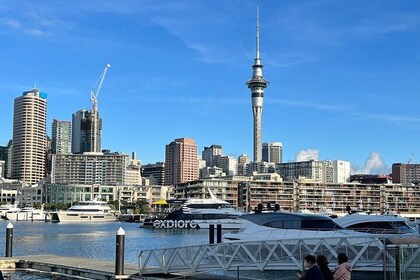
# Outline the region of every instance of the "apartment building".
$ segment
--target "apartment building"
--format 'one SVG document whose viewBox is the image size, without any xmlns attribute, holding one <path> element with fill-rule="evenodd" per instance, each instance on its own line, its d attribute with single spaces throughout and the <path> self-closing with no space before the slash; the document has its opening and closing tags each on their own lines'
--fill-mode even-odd
<svg viewBox="0 0 420 280">
<path fill-rule="evenodd" d="M 394 183 L 411 184 L 419 184 L 420 182 L 420 164 L 410 164 L 398 163 L 394 163 L 392 166 L 392 179 Z"/>
<path fill-rule="evenodd" d="M 179 138 L 167 145 L 166 144 L 165 159 L 165 185 L 171 185 L 195 180 L 199 178 L 199 163 L 197 150 L 197 146 L 194 139 L 188 138 Z"/>
<path fill-rule="evenodd" d="M 119 184 L 124 185 L 126 181 L 126 167 L 129 161 L 129 156 L 124 154 L 114 153 L 86 153 L 82 154 L 62 154 L 52 155 L 51 183 L 70 184 L 80 184 L 91 185 L 95 184 L 106 185 L 115 185 Z"/>
<path fill-rule="evenodd" d="M 47 108 L 47 95 L 34 88 L 29 91 L 23 92 L 22 96 L 15 98 L 14 103 L 13 128 L 13 138 L 12 159 L 11 178 L 32 184 L 36 184 L 45 177 L 45 171 L 46 143 L 47 139 L 46 130 Z"/>
</svg>

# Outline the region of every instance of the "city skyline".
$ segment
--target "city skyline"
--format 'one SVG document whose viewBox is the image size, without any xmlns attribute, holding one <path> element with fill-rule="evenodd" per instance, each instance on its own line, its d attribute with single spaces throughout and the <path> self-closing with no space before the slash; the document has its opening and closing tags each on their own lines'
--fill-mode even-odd
<svg viewBox="0 0 420 280">
<path fill-rule="evenodd" d="M 194 138 L 201 152 L 205 146 L 221 145 L 225 154 L 237 157 L 244 152 L 252 158 L 253 141 L 252 112 L 246 82 L 249 78 L 255 56 L 255 9 L 259 4 L 260 12 L 261 58 L 264 63 L 264 77 L 271 82 L 266 91 L 262 121 L 262 142 L 283 142 L 283 162 L 307 158 L 309 154 L 316 158 L 349 161 L 355 171 L 389 172 L 393 162 L 407 162 L 413 153 L 412 163 L 420 162 L 420 150 L 415 141 L 420 128 L 420 117 L 417 110 L 420 86 L 418 65 L 420 61 L 418 36 L 420 24 L 418 16 L 420 6 L 417 2 L 379 1 L 332 2 L 258 1 L 129 1 L 116 5 L 113 1 L 58 3 L 41 0 L 35 4 L 26 2 L 0 2 L 1 50 L 0 80 L 2 120 L 0 130 L 0 146 L 12 138 L 13 100 L 37 84 L 37 89 L 48 94 L 47 130 L 50 137 L 52 120 L 71 120 L 71 115 L 79 110 L 92 108 L 88 93 L 107 62 L 112 65 L 98 99 L 98 109 L 103 121 L 102 148 L 129 154 L 134 151 L 143 164 L 164 161 L 165 145 L 176 138 Z"/>
</svg>

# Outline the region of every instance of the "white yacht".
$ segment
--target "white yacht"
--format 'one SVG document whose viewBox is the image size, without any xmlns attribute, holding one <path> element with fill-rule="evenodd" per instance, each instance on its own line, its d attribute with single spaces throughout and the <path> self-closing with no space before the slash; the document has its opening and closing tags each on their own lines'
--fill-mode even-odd
<svg viewBox="0 0 420 280">
<path fill-rule="evenodd" d="M 400 236 L 403 235 L 410 235 L 418 236 L 418 234 L 408 223 L 407 219 L 395 214 L 391 212 L 380 215 L 373 214 L 359 213 L 349 214 L 345 216 L 337 218 L 334 221 L 338 224 L 344 228 L 349 229 L 360 232 L 375 234 L 396 235 Z"/>
<path fill-rule="evenodd" d="M 358 233 L 354 231 L 344 229 L 330 218 L 324 215 L 295 213 L 287 212 L 273 212 L 271 213 L 245 214 L 240 217 L 241 225 L 240 229 L 238 233 L 228 233 L 223 235 L 224 242 L 237 241 L 250 241 L 265 240 L 288 239 L 321 238 L 334 237 L 340 238 L 356 236 Z"/>
<path fill-rule="evenodd" d="M 232 208 L 231 204 L 223 200 L 216 198 L 214 194 L 209 189 L 210 198 L 201 199 L 197 198 L 192 198 L 177 200 L 167 200 L 168 204 L 172 202 L 177 202 L 172 211 L 162 216 L 153 218 L 146 218 L 142 226 L 152 228 L 161 229 L 184 228 L 186 229 L 195 228 L 209 229 L 210 224 L 221 224 L 223 229 L 238 229 L 240 226 L 240 222 L 237 218 L 245 213 L 236 210 Z"/>
<path fill-rule="evenodd" d="M 33 207 L 25 207 L 21 209 L 20 210 L 20 211 L 6 213 L 5 217 L 7 220 L 26 221 L 45 221 L 46 219 L 46 213 L 43 209 L 37 209 Z"/>
<path fill-rule="evenodd" d="M 59 211 L 50 213 L 50 221 L 53 222 L 103 222 L 116 221 L 117 217 L 112 213 L 110 208 L 105 201 L 101 201 L 96 198 L 89 201 L 82 201 L 72 206 L 66 211 Z"/>
<path fill-rule="evenodd" d="M 18 212 L 22 210 L 17 206 L 16 202 L 15 204 L 9 204 L 1 205 L 0 208 L 0 217 L 3 219 L 7 220 L 8 218 L 7 216 Z"/>
</svg>

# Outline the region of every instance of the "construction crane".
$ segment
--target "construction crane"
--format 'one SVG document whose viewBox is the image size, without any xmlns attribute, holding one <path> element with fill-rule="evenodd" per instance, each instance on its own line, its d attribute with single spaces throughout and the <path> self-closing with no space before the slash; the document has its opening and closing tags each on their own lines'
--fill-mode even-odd
<svg viewBox="0 0 420 280">
<path fill-rule="evenodd" d="M 412 152 L 406 164 L 410 164 L 413 158 L 414 154 Z"/>
<path fill-rule="evenodd" d="M 94 152 L 100 152 L 98 148 L 98 139 L 99 135 L 98 134 L 99 126 L 98 105 L 98 96 L 107 72 L 110 67 L 110 64 L 107 64 L 101 75 L 97 81 L 92 88 L 90 94 L 90 99 L 92 103 L 92 108 L 91 113 L 92 117 L 91 126 L 91 151 Z"/>
</svg>

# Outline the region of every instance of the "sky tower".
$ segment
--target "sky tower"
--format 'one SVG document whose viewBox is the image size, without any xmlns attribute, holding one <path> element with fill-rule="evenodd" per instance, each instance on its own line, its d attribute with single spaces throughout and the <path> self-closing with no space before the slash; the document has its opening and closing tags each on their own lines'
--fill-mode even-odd
<svg viewBox="0 0 420 280">
<path fill-rule="evenodd" d="M 253 71 L 253 75 L 251 79 L 246 82 L 247 86 L 251 91 L 252 102 L 253 118 L 254 122 L 253 129 L 253 162 L 260 162 L 262 157 L 261 136 L 261 123 L 262 111 L 264 94 L 264 90 L 268 85 L 270 83 L 263 78 L 262 70 L 263 66 L 261 63 L 259 48 L 259 11 L 257 6 L 256 29 L 256 56 L 255 61 L 253 66 L 252 64 Z"/>
</svg>

